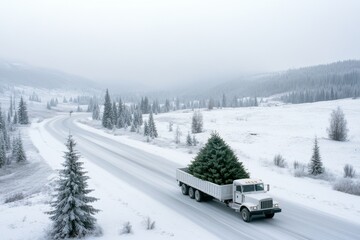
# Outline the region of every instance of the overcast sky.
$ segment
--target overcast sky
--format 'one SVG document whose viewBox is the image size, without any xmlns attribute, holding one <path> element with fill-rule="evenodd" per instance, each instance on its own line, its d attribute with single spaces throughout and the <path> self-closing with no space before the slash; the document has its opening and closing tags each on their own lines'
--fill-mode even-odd
<svg viewBox="0 0 360 240">
<path fill-rule="evenodd" d="M 250 72 L 266 72 L 349 59 L 360 59 L 360 0 L 349 1 L 345 0 L 275 1 L 238 0 L 234 1 L 188 0 L 154 0 L 150 1 L 124 0 L 68 0 L 0 0 L 0 58 L 18 60 L 37 66 L 53 68 L 93 79 L 97 81 L 106 81 L 129 82 L 134 85 L 143 86 L 167 86 L 177 83 L 183 84 L 207 79 L 229 80 Z"/>
</svg>

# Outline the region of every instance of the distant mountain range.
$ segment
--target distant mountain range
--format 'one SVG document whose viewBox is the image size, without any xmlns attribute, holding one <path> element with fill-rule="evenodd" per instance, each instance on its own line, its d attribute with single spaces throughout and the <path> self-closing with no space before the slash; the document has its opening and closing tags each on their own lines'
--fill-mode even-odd
<svg viewBox="0 0 360 240">
<path fill-rule="evenodd" d="M 43 68 L 35 67 L 24 64 L 19 63 L 0 60 L 0 85 L 20 85 L 36 87 L 40 88 L 59 89 L 78 89 L 86 87 L 87 88 L 96 88 L 97 84 L 85 78 L 65 73 L 60 71 Z"/>
<path fill-rule="evenodd" d="M 279 72 L 264 74 L 251 75 L 242 77 L 236 80 L 224 82 L 212 87 L 203 86 L 199 89 L 188 89 L 188 91 L 182 91 L 181 98 L 190 99 L 196 96 L 202 98 L 220 98 L 223 93 L 227 95 L 229 99 L 235 97 L 266 97 L 278 94 L 293 92 L 306 91 L 323 88 L 326 89 L 334 88 L 334 90 L 347 88 L 355 90 L 360 90 L 360 61 L 356 60 L 348 60 L 327 64 L 288 70 L 283 72 Z"/>
</svg>

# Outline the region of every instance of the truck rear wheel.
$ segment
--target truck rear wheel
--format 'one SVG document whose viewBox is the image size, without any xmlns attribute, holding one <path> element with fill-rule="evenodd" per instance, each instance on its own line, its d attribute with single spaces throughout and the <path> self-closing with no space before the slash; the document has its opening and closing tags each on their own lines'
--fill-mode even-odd
<svg viewBox="0 0 360 240">
<path fill-rule="evenodd" d="M 189 191 L 189 187 L 185 184 L 183 183 L 181 186 L 181 190 L 183 195 L 188 195 Z"/>
<path fill-rule="evenodd" d="M 243 220 L 243 221 L 248 222 L 250 222 L 250 218 L 251 219 L 249 210 L 245 207 L 241 210 L 241 216 Z"/>
<path fill-rule="evenodd" d="M 195 190 L 191 187 L 189 187 L 188 193 L 190 198 L 193 199 L 195 198 Z"/>
<path fill-rule="evenodd" d="M 274 213 L 269 213 L 271 214 L 265 214 L 265 217 L 270 219 L 274 217 Z"/>
<path fill-rule="evenodd" d="M 195 190 L 195 199 L 197 202 L 201 202 L 203 198 L 202 194 L 203 195 L 199 190 Z"/>
</svg>

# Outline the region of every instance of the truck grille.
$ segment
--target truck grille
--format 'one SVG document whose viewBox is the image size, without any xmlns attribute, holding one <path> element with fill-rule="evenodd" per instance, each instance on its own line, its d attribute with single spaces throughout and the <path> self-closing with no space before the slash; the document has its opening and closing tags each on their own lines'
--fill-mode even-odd
<svg viewBox="0 0 360 240">
<path fill-rule="evenodd" d="M 273 206 L 273 200 L 272 199 L 270 200 L 266 200 L 261 202 L 261 209 L 272 208 Z"/>
</svg>

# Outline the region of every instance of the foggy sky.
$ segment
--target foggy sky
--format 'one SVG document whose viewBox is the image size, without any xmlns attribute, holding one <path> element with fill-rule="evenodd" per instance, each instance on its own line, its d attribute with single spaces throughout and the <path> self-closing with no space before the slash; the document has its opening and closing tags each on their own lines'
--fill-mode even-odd
<svg viewBox="0 0 360 240">
<path fill-rule="evenodd" d="M 238 0 L 234 1 L 188 0 L 141 1 L 133 0 L 68 0 L 0 0 L 0 58 L 23 61 L 36 66 L 53 68 L 102 82 L 109 81 L 147 88 L 166 87 L 176 84 L 184 84 L 207 80 L 224 80 L 234 79 L 245 73 L 275 71 L 343 60 L 360 58 L 360 1 L 334 1 L 328 0 L 296 1 L 274 1 Z"/>
</svg>

